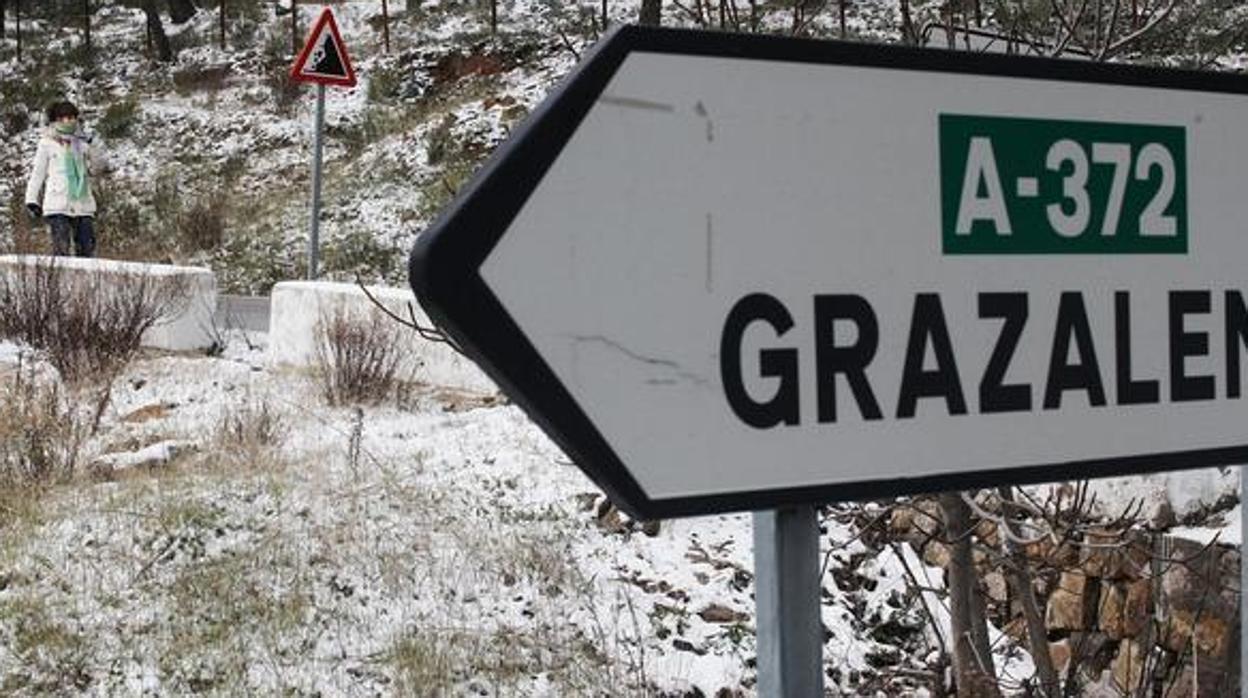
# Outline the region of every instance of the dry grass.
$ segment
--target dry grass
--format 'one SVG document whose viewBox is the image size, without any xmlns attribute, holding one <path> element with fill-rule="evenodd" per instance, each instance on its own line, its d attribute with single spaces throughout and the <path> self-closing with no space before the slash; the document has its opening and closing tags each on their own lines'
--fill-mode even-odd
<svg viewBox="0 0 1248 698">
<path fill-rule="evenodd" d="M 392 393 L 398 381 L 400 350 L 397 325 L 379 313 L 371 313 L 361 316 L 339 308 L 336 312 L 323 313 L 316 327 L 317 360 L 315 368 L 325 399 L 332 405 L 355 404 L 375 404 Z"/>
<path fill-rule="evenodd" d="M 213 453 L 212 464 L 226 468 L 271 471 L 279 470 L 286 461 L 282 449 L 290 432 L 284 415 L 273 407 L 269 401 L 247 399 L 240 405 L 224 411 L 218 420 L 213 437 Z"/>
<path fill-rule="evenodd" d="M 31 368 L 19 365 L 13 372 L 0 371 L 0 489 L 8 492 L 29 490 L 67 479 L 75 472 L 88 430 L 57 382 Z M 0 524 L 8 517 L 0 510 Z"/>
</svg>

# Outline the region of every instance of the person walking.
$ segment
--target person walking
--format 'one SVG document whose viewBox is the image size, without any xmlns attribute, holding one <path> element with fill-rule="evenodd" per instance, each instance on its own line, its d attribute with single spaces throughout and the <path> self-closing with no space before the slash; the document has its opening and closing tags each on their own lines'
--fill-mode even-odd
<svg viewBox="0 0 1248 698">
<path fill-rule="evenodd" d="M 48 125 L 42 134 L 35 155 L 25 195 L 26 208 L 35 219 L 43 218 L 49 226 L 54 255 L 62 256 L 70 253 L 71 241 L 76 256 L 93 257 L 96 243 L 94 220 L 97 205 L 92 192 L 89 168 L 90 142 L 81 129 L 78 110 L 70 101 L 58 101 L 49 106 L 46 113 Z"/>
</svg>

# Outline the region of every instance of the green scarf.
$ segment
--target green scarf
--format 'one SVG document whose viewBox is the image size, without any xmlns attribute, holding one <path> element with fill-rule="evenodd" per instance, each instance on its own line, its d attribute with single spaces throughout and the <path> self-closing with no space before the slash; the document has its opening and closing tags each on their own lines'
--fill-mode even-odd
<svg viewBox="0 0 1248 698">
<path fill-rule="evenodd" d="M 86 198 L 89 192 L 88 177 L 88 171 L 86 161 L 86 144 L 76 132 L 77 124 L 58 124 L 55 128 L 58 138 L 66 147 L 63 158 L 65 170 L 68 182 L 68 195 L 71 200 L 80 200 Z"/>
</svg>

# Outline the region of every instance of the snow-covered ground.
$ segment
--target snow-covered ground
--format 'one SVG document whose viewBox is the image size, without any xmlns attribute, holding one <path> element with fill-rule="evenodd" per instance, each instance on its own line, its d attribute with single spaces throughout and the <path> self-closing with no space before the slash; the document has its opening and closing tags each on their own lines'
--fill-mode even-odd
<svg viewBox="0 0 1248 698">
<path fill-rule="evenodd" d="M 84 443 L 83 475 L 36 497 L 0 495 L 0 694 L 36 695 L 78 691 L 96 695 L 750 695 L 754 694 L 753 566 L 748 514 L 664 522 L 653 536 L 605 505 L 596 487 L 514 406 L 499 398 L 412 386 L 374 408 L 328 407 L 307 375 L 270 371 L 263 357 L 265 337 L 233 333 L 223 356 L 148 355 L 118 378 L 99 433 Z M 571 66 L 593 33 L 568 2 L 503 0 L 504 38 L 488 41 L 487 15 L 471 2 L 424 0 L 424 19 L 396 18 L 392 53 L 382 54 L 376 23 L 382 0 L 354 0 L 333 5 L 361 77 L 361 86 L 329 97 L 325 237 L 330 251 L 360 239 L 398 260 L 454 189 Z M 207 11 L 171 33 L 188 44 L 174 66 L 158 66 L 142 56 L 141 12 L 102 2 L 94 40 L 117 49 L 92 77 L 71 69 L 59 78 L 64 93 L 84 106 L 91 128 L 121 99 L 138 99 L 131 132 L 100 143 L 113 165 L 114 205 L 130 200 L 148 218 L 161 186 L 199 195 L 223 188 L 231 209 L 225 244 L 190 260 L 211 265 L 230 290 L 261 291 L 276 278 L 295 278 L 302 251 L 312 102 L 307 93 L 282 110 L 268 80 L 288 44 L 288 18 L 263 15 L 252 46 L 221 51 L 211 43 L 216 17 Z M 825 661 L 831 691 L 872 695 L 923 695 L 947 623 L 941 569 L 927 566 L 908 545 L 871 540 L 885 504 L 832 506 L 823 515 Z M 1240 541 L 1236 468 L 1093 482 L 1099 514 L 1111 517 L 1143 498 L 1151 521 L 1186 524 L 1174 532 L 1202 541 Z M 0 139 L 0 201 L 10 201 L 34 146 L 38 119 Z M 849 25 L 855 33 L 887 40 L 899 25 L 896 2 L 854 2 Z M 1031 658 L 1005 640 L 996 644 L 1007 685 L 1031 675 Z M 79 40 L 73 31 L 33 23 L 41 52 L 70 52 Z M 490 74 L 446 79 L 453 57 L 488 56 Z M 10 55 L 11 37 L 0 52 L 0 79 L 7 87 L 32 78 Z M 220 84 L 187 87 L 199 72 L 226 65 Z M 638 0 L 610 0 L 613 21 L 635 16 Z M 401 276 L 401 265 L 373 263 L 368 274 Z M 0 369 L 22 351 L 0 343 Z M 118 226 L 100 231 L 115 240 L 135 232 Z M 672 3 L 666 3 L 672 23 L 690 23 Z M 351 263 L 332 272 L 351 278 Z M 0 246 L 14 231 L 0 226 Z"/>
<path fill-rule="evenodd" d="M 82 448 L 90 475 L 54 488 L 32 504 L 0 507 L 0 689 L 27 694 L 76 689 L 97 695 L 255 694 L 330 695 L 718 695 L 753 695 L 754 655 L 752 538 L 748 514 L 664 521 L 655 536 L 605 506 L 595 486 L 515 407 L 490 396 L 413 385 L 375 407 L 328 407 L 310 375 L 266 369 L 263 337 L 233 332 L 223 356 L 150 355 L 135 363 L 117 381 L 100 432 Z M 825 657 L 830 687 L 882 696 L 922 692 L 921 682 L 899 678 L 905 667 L 920 675 L 938 644 L 928 614 L 948 633 L 941 571 L 921 562 L 907 544 L 869 547 L 862 538 L 881 505 L 832 507 L 823 519 Z M 1215 470 L 1183 474 L 1183 478 L 1120 479 L 1116 491 L 1150 493 L 1200 481 L 1208 491 L 1185 502 L 1233 494 L 1238 479 Z M 1033 673 L 1028 655 L 1000 641 L 1002 676 L 1015 683 Z M 8 344 L 0 353 L 10 363 L 21 350 Z"/>
</svg>

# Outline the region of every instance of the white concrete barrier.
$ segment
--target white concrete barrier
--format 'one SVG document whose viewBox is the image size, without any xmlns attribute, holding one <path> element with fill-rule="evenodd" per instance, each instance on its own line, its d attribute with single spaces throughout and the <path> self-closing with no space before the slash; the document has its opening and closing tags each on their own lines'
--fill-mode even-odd
<svg viewBox="0 0 1248 698">
<path fill-rule="evenodd" d="M 105 294 L 110 288 L 119 289 L 136 279 L 150 281 L 155 292 L 160 293 L 162 288 L 176 288 L 179 297 L 170 302 L 169 311 L 144 336 L 142 343 L 145 347 L 177 351 L 202 350 L 212 347 L 217 339 L 213 324 L 216 301 L 216 281 L 212 271 L 205 268 L 152 264 L 93 258 L 55 257 L 40 255 L 0 255 L 0 274 L 11 280 L 27 278 L 40 267 L 54 266 L 67 283 L 94 283 Z"/>
<path fill-rule="evenodd" d="M 357 285 L 345 283 L 291 281 L 278 283 L 272 290 L 267 360 L 271 367 L 311 368 L 317 361 L 317 325 L 324 319 L 330 319 L 340 312 L 356 318 L 385 317 Z M 384 323 L 393 323 L 401 350 L 399 370 L 408 379 L 441 386 L 484 393 L 495 393 L 499 389 L 475 364 L 443 343 L 422 339 L 416 331 L 401 326 L 386 317 Z M 409 319 L 409 303 L 421 326 L 431 326 L 430 322 L 409 289 L 369 286 L 368 292 L 396 316 Z"/>
</svg>

